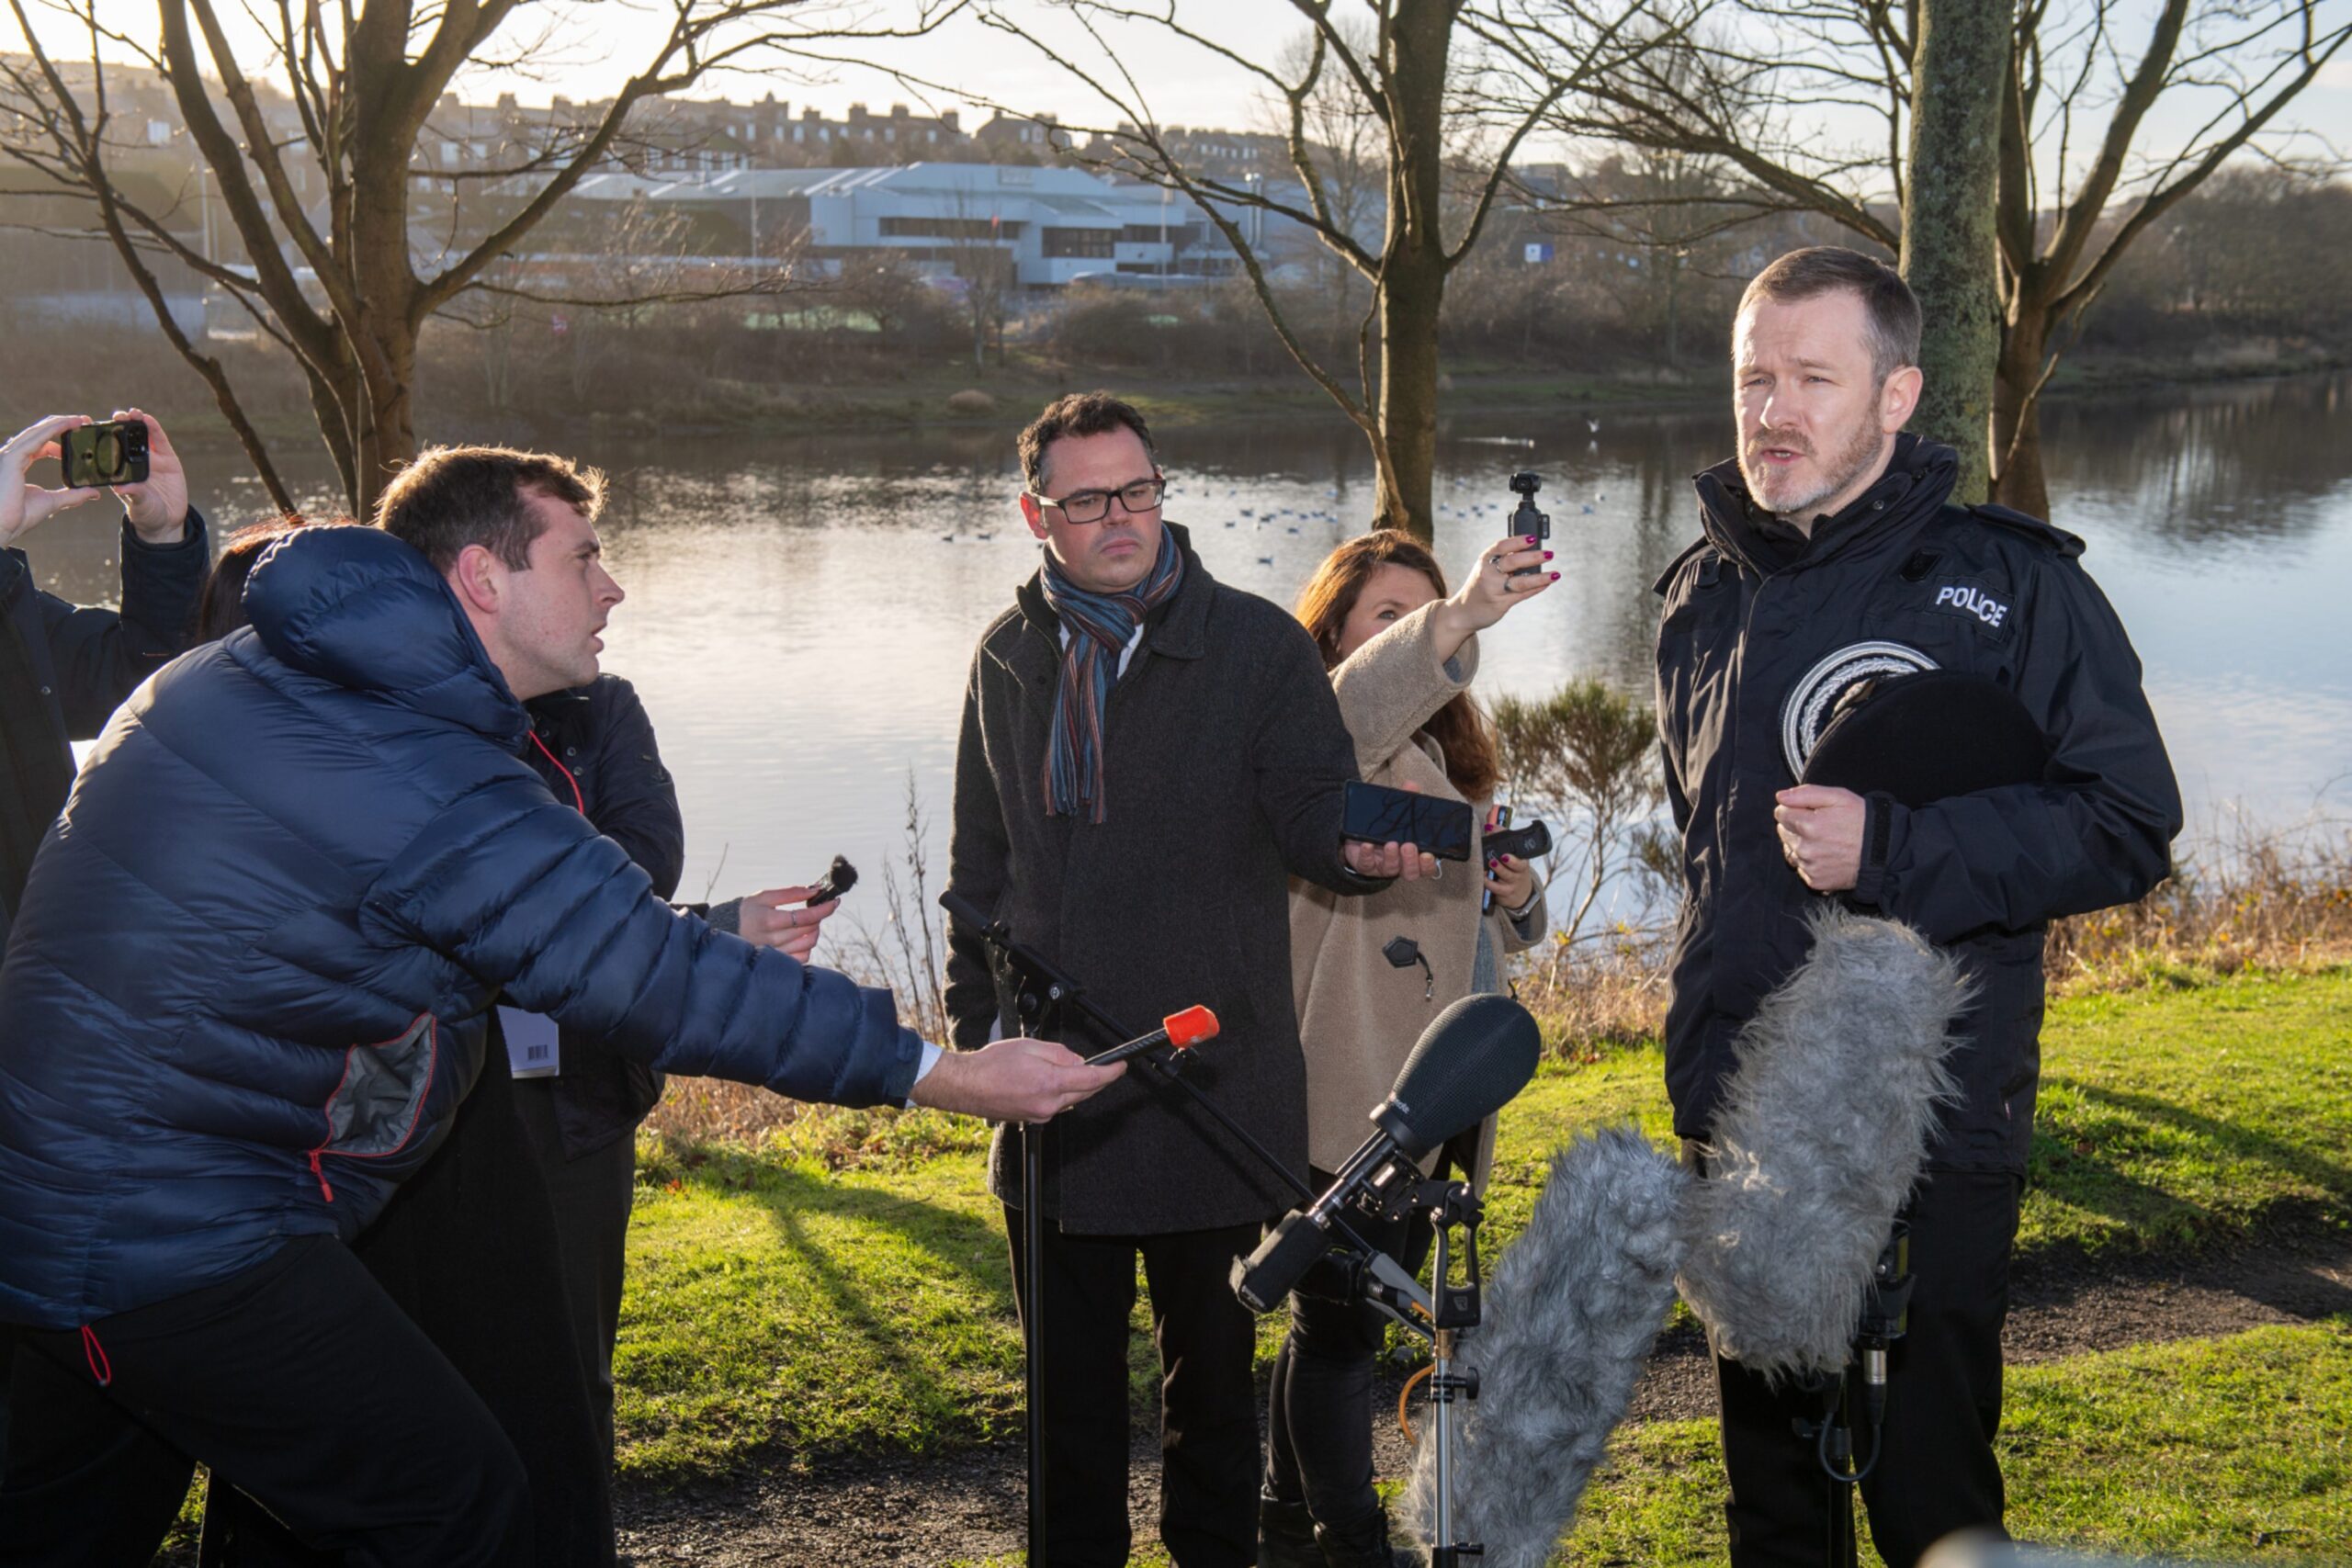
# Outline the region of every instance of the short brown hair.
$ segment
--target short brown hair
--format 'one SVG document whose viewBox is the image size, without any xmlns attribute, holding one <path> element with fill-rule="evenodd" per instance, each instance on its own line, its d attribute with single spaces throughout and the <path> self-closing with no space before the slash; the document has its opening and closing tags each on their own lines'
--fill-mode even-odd
<svg viewBox="0 0 2352 1568">
<path fill-rule="evenodd" d="M 529 570 L 529 547 L 542 530 L 528 510 L 526 492 L 535 492 L 569 504 L 593 519 L 603 505 L 605 480 L 602 471 L 554 456 L 494 446 L 429 447 L 391 480 L 377 502 L 375 525 L 421 551 L 439 571 L 449 571 L 466 547 L 481 545 L 514 570 Z"/>
<path fill-rule="evenodd" d="M 1923 316 L 1916 295 L 1895 269 L 1883 262 L 1844 246 L 1814 246 L 1792 251 L 1779 257 L 1750 281 L 1740 300 L 1739 312 L 1743 317 L 1756 301 L 1796 302 L 1840 290 L 1854 292 L 1862 299 L 1869 323 L 1874 376 L 1881 384 L 1896 369 L 1918 364 Z"/>
<path fill-rule="evenodd" d="M 1048 405 L 1040 415 L 1020 433 L 1018 444 L 1025 487 L 1033 493 L 1042 493 L 1046 451 L 1052 442 L 1064 437 L 1095 435 L 1124 428 L 1133 431 L 1156 464 L 1156 448 L 1144 417 L 1133 406 L 1104 390 L 1064 395 Z"/>
</svg>

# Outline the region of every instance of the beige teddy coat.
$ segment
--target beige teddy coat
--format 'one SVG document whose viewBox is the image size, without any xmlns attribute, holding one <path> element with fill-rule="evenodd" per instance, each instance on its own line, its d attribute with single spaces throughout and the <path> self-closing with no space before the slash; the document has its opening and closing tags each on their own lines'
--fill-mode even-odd
<svg viewBox="0 0 2352 1568">
<path fill-rule="evenodd" d="M 1533 945 L 1548 925 L 1541 897 L 1519 930 L 1498 908 L 1481 916 L 1483 849 L 1475 838 L 1469 863 L 1444 863 L 1439 880 L 1400 881 L 1371 896 L 1345 897 L 1295 879 L 1291 884 L 1290 925 L 1294 991 L 1306 1066 L 1310 1161 L 1320 1169 L 1334 1171 L 1370 1134 L 1369 1113 L 1385 1100 L 1401 1066 L 1430 1019 L 1471 989 L 1480 920 L 1489 920 L 1498 957 Z M 1363 645 L 1332 672 L 1334 686 L 1364 781 L 1454 800 L 1464 798 L 1447 780 L 1437 746 L 1420 729 L 1453 697 L 1468 688 L 1477 667 L 1477 637 L 1467 639 L 1449 661 L 1436 657 L 1431 604 L 1411 613 Z M 1424 999 L 1425 975 L 1419 964 L 1401 970 L 1389 965 L 1380 950 L 1398 934 L 1413 939 L 1430 965 L 1435 986 Z M 1482 1129 L 1472 1183 L 1483 1189 L 1492 1156 L 1494 1125 L 1491 1118 Z M 1484 826 L 1487 802 L 1473 802 L 1476 829 Z"/>
</svg>

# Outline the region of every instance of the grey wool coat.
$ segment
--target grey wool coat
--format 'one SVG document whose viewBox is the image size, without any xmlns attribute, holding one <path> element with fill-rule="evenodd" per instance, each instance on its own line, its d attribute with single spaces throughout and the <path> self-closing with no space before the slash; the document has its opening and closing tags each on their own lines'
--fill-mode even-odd
<svg viewBox="0 0 2352 1568">
<path fill-rule="evenodd" d="M 1476 801 L 1472 859 L 1443 865 L 1441 878 L 1397 884 L 1372 897 L 1342 900 L 1308 883 L 1295 884 L 1291 903 L 1291 942 L 1295 996 L 1307 1064 L 1310 1152 L 1315 1166 L 1334 1172 L 1370 1132 L 1369 1113 L 1385 1099 L 1409 1051 L 1439 1010 L 1471 992 L 1479 930 L 1484 920 L 1500 957 L 1533 945 L 1549 922 L 1542 897 L 1517 926 L 1499 907 L 1482 915 L 1485 807 Z M 1431 622 L 1434 604 L 1417 609 L 1365 643 L 1330 673 L 1363 776 L 1369 782 L 1460 801 L 1434 742 L 1420 732 L 1440 709 L 1469 686 L 1478 665 L 1478 642 L 1474 635 L 1448 660 L 1438 659 Z M 1414 940 L 1431 967 L 1427 978 L 1419 965 L 1400 970 L 1387 964 L 1380 949 L 1397 935 Z M 1493 1150 L 1492 1118 L 1483 1126 L 1472 1181 L 1483 1188 Z"/>
<path fill-rule="evenodd" d="M 1182 587 L 1147 620 L 1143 641 L 1109 697 L 1104 722 L 1106 820 L 1047 816 L 1043 786 L 1048 731 L 1060 670 L 1059 627 L 1035 575 L 981 637 L 972 664 L 957 751 L 948 886 L 1086 988 L 1095 1005 L 1138 1032 L 1189 1005 L 1209 1005 L 1223 1032 L 1195 1050 L 1185 1075 L 1303 1179 L 1307 1162 L 1305 1071 L 1291 991 L 1287 879 L 1294 874 L 1335 889 L 1376 890 L 1386 884 L 1354 876 L 1340 857 L 1343 784 L 1355 776 L 1352 747 L 1312 638 L 1283 609 L 1214 581 L 1180 527 L 1169 525 L 1186 558 Z M 1047 1126 L 1044 1208 L 1069 1233 L 1148 1235 L 1264 1221 L 1290 1208 L 1296 1196 L 1185 1097 L 1140 1067 Z M 951 925 L 946 1000 L 954 1045 L 968 1049 L 1017 1030 L 977 938 Z M 990 1190 L 1011 1204 L 1021 1202 L 1019 1140 L 1000 1128 L 990 1159 Z M 1081 1052 L 1114 1044 L 1071 1027 L 1063 1038 Z"/>
</svg>

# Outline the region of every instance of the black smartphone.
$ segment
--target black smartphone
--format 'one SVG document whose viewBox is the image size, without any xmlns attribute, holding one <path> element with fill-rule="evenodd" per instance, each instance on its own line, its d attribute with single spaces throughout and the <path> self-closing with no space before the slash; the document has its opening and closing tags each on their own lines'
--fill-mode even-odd
<svg viewBox="0 0 2352 1568">
<path fill-rule="evenodd" d="M 1473 809 L 1467 803 L 1433 797 L 1385 786 L 1352 781 L 1345 785 L 1342 838 L 1374 843 L 1410 842 L 1419 850 L 1445 860 L 1466 861 L 1470 858 L 1474 824 Z"/>
<path fill-rule="evenodd" d="M 96 423 L 69 430 L 59 439 L 65 486 L 69 488 L 96 488 L 145 482 L 149 475 L 149 431 L 143 420 Z"/>
</svg>

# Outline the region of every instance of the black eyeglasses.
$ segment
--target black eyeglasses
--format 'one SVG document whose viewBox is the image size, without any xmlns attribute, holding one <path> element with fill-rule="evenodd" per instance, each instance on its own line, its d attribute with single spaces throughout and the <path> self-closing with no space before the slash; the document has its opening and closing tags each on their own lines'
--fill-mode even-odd
<svg viewBox="0 0 2352 1568">
<path fill-rule="evenodd" d="M 1159 506 L 1166 486 L 1165 479 L 1157 477 L 1130 483 L 1114 491 L 1087 491 L 1057 499 L 1034 491 L 1028 492 L 1036 502 L 1060 509 L 1068 522 L 1083 525 L 1102 522 L 1109 516 L 1114 498 L 1127 513 L 1137 514 Z"/>
</svg>

